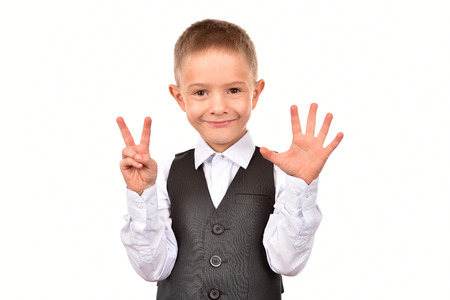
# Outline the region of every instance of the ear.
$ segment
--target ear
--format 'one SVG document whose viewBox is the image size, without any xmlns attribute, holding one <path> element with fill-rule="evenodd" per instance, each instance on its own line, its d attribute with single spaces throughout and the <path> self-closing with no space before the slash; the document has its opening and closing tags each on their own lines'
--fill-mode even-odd
<svg viewBox="0 0 450 300">
<path fill-rule="evenodd" d="M 171 84 L 170 86 L 169 84 L 169 89 L 170 93 L 177 102 L 181 109 L 185 112 L 186 112 L 185 103 L 184 99 L 179 89 L 176 85 Z"/>
<path fill-rule="evenodd" d="M 265 86 L 265 81 L 262 79 L 255 83 L 255 89 L 253 90 L 252 101 L 252 109 L 254 109 L 255 108 L 257 103 L 259 99 L 259 97 L 263 90 Z"/>
</svg>

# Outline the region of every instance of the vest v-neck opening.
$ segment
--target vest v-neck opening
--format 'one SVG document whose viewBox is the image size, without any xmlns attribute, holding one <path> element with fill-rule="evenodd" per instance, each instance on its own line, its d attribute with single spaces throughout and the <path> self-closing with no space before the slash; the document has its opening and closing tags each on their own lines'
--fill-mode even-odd
<svg viewBox="0 0 450 300">
<path fill-rule="evenodd" d="M 245 171 L 244 170 L 241 166 L 238 170 L 227 189 L 218 206 L 216 208 L 212 199 L 211 192 L 208 187 L 207 184 L 202 165 L 201 167 L 200 165 L 199 170 L 201 169 L 202 176 L 204 180 L 202 180 L 202 184 L 205 185 L 205 186 L 208 191 L 208 195 L 209 201 L 213 208 L 214 208 L 214 212 L 216 212 L 224 206 L 224 201 L 228 201 L 226 200 L 233 197 L 229 197 L 229 193 L 234 189 L 234 185 L 236 184 L 238 176 L 242 176 L 241 173 Z"/>
</svg>

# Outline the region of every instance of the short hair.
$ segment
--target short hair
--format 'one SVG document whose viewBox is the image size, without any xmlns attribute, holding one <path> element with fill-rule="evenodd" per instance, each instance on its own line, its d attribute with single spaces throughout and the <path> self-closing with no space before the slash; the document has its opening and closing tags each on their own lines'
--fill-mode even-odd
<svg viewBox="0 0 450 300">
<path fill-rule="evenodd" d="M 219 49 L 242 54 L 246 60 L 251 70 L 251 74 L 256 82 L 258 71 L 258 65 L 255 47 L 249 36 L 244 29 L 237 25 L 226 21 L 210 19 L 206 19 L 201 21 L 194 23 L 184 31 L 175 44 L 174 53 L 174 70 L 176 83 L 179 84 L 179 77 L 178 73 L 186 57 L 193 54 L 211 49 Z"/>
</svg>

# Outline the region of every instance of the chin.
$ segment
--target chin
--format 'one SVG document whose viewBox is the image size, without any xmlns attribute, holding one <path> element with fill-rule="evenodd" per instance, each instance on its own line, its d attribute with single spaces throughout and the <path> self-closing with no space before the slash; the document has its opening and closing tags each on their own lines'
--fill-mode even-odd
<svg viewBox="0 0 450 300">
<path fill-rule="evenodd" d="M 233 141 L 229 140 L 231 141 L 225 140 L 209 140 L 209 142 L 215 145 L 219 145 L 221 146 L 230 144 Z"/>
</svg>

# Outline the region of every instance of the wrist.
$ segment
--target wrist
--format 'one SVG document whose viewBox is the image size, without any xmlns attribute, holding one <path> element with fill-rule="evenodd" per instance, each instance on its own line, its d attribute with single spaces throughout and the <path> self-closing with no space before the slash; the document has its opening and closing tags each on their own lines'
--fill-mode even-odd
<svg viewBox="0 0 450 300">
<path fill-rule="evenodd" d="M 149 183 L 149 184 L 144 186 L 144 187 L 139 188 L 135 187 L 135 188 L 127 186 L 127 190 L 128 189 L 136 193 L 140 196 L 144 193 L 144 191 L 151 187 L 155 185 L 155 182 L 151 182 L 153 183 Z"/>
<path fill-rule="evenodd" d="M 317 178 L 318 178 L 317 176 L 313 178 L 313 176 L 306 176 L 299 174 L 301 175 L 292 175 L 292 177 L 295 177 L 302 180 L 306 182 L 307 185 L 309 185 Z"/>
</svg>

